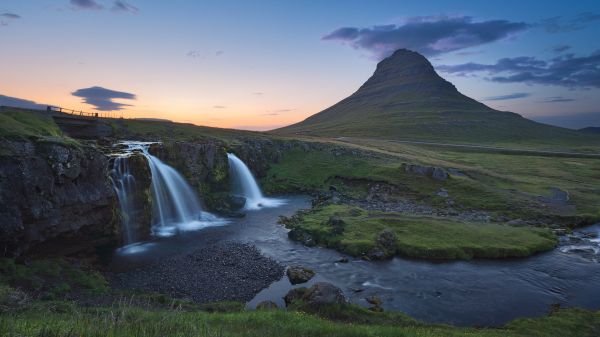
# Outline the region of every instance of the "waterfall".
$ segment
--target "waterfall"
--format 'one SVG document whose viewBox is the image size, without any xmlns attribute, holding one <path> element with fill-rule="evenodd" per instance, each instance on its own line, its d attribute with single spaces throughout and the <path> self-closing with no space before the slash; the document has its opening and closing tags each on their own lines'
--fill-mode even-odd
<svg viewBox="0 0 600 337">
<path fill-rule="evenodd" d="M 128 157 L 124 156 L 115 158 L 111 178 L 120 206 L 121 218 L 125 244 L 130 244 L 137 241 L 137 234 L 134 227 L 135 221 L 134 199 L 135 182 L 135 178 L 130 171 Z"/>
<path fill-rule="evenodd" d="M 125 146 L 124 153 L 115 158 L 113 169 L 113 184 L 118 196 L 122 214 L 124 233 L 128 244 L 134 243 L 136 239 L 135 227 L 133 228 L 135 212 L 133 208 L 133 190 L 135 186 L 135 177 L 129 172 L 128 157 L 134 152 L 139 152 L 146 157 L 151 173 L 151 186 L 153 211 L 152 234 L 156 236 L 170 236 L 180 232 L 200 229 L 206 227 L 225 224 L 225 221 L 210 213 L 204 211 L 196 194 L 179 172 L 149 153 L 148 149 L 152 142 L 136 142 L 128 141 L 119 144 Z"/>
<path fill-rule="evenodd" d="M 285 201 L 278 199 L 264 197 L 252 173 L 244 162 L 232 153 L 227 153 L 228 158 L 230 174 L 231 175 L 234 189 L 238 191 L 246 200 L 245 209 L 250 210 L 254 210 L 263 207 L 276 207 L 282 205 Z"/>
</svg>

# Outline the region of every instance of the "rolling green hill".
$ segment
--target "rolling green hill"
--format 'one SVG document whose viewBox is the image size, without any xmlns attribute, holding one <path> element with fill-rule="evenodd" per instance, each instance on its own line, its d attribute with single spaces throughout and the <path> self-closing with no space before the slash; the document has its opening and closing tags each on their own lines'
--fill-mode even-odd
<svg viewBox="0 0 600 337">
<path fill-rule="evenodd" d="M 600 144 L 598 140 L 579 132 L 534 122 L 514 113 L 495 110 L 460 93 L 454 85 L 440 77 L 425 57 L 416 52 L 401 49 L 379 63 L 374 73 L 357 91 L 347 98 L 299 123 L 272 131 L 279 134 L 332 137 L 354 137 L 462 143 L 497 144 L 585 145 Z"/>
</svg>

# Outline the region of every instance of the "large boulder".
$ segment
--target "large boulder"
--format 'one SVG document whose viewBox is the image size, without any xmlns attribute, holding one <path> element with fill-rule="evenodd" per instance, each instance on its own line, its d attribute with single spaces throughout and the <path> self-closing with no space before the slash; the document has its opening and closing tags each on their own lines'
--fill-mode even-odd
<svg viewBox="0 0 600 337">
<path fill-rule="evenodd" d="M 293 303 L 293 302 L 301 300 L 306 305 L 313 307 L 332 304 L 345 304 L 349 302 L 341 289 L 327 282 L 318 282 L 308 289 L 303 287 L 291 289 L 284 298 L 287 307 Z"/>
<path fill-rule="evenodd" d="M 288 292 L 284 297 L 284 301 L 286 305 L 287 306 L 291 305 L 294 302 L 298 300 L 302 300 L 305 293 L 306 293 L 307 289 L 308 288 L 302 287 L 298 287 L 300 288 L 294 288 L 289 291 Z"/>
<path fill-rule="evenodd" d="M 308 282 L 316 273 L 311 269 L 298 266 L 292 266 L 287 269 L 286 273 L 290 282 L 294 285 Z"/>
<path fill-rule="evenodd" d="M 348 302 L 348 301 L 341 289 L 329 283 L 324 282 L 320 282 L 315 284 L 311 287 L 307 289 L 302 298 L 305 303 L 312 306 L 315 306 L 327 304 L 344 304 Z"/>
</svg>

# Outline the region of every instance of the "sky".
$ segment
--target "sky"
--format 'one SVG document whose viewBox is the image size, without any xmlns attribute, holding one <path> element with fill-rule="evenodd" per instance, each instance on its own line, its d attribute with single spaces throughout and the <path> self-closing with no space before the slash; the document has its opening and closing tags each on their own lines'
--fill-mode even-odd
<svg viewBox="0 0 600 337">
<path fill-rule="evenodd" d="M 427 56 L 440 75 L 455 84 L 459 91 L 496 109 L 516 112 L 528 118 L 573 128 L 600 125 L 600 1 L 422 1 L 239 1 L 61 0 L 0 0 L 0 105 L 52 105 L 133 118 L 159 118 L 210 126 L 256 130 L 267 130 L 297 122 L 334 104 L 354 92 L 372 73 L 380 60 L 400 47 L 415 50 Z"/>
</svg>

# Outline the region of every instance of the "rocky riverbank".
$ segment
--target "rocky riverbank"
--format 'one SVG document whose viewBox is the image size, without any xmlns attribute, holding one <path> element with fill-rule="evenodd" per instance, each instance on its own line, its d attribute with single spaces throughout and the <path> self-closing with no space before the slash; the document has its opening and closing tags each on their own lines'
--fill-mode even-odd
<svg viewBox="0 0 600 337">
<path fill-rule="evenodd" d="M 138 269 L 112 275 L 111 285 L 115 288 L 128 289 L 137 289 L 167 294 L 175 298 L 185 299 L 198 303 L 204 303 L 224 301 L 238 301 L 245 302 L 250 300 L 259 292 L 283 276 L 284 267 L 273 260 L 262 255 L 257 248 L 251 245 L 234 242 L 222 242 L 199 249 L 192 253 L 178 256 L 156 262 Z"/>
</svg>

